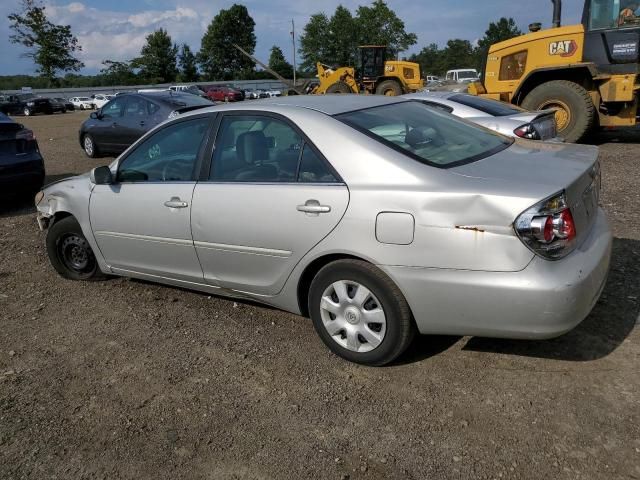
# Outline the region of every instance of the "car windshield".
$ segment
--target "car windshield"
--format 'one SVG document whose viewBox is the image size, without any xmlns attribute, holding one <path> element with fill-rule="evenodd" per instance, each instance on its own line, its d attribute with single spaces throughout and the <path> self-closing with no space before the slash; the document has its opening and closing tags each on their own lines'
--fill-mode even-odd
<svg viewBox="0 0 640 480">
<path fill-rule="evenodd" d="M 88 101 L 91 99 L 88 97 L 78 97 L 78 100 L 81 101 Z"/>
<path fill-rule="evenodd" d="M 336 118 L 380 142 L 421 162 L 433 166 L 445 168 L 481 159 L 508 147 L 514 140 L 474 125 L 447 114 L 428 107 L 420 103 L 411 101 L 374 107 L 336 115 Z"/>
<path fill-rule="evenodd" d="M 525 110 L 517 106 L 496 100 L 465 94 L 459 94 L 449 97 L 449 100 L 478 110 L 493 116 L 506 116 L 523 113 Z"/>
<path fill-rule="evenodd" d="M 464 70 L 458 72 L 458 78 L 462 79 L 471 78 L 477 78 L 478 76 L 476 72 L 472 70 Z"/>
<path fill-rule="evenodd" d="M 32 94 L 21 94 L 17 95 L 20 101 L 24 101 L 31 100 L 37 98 L 36 95 Z"/>
</svg>

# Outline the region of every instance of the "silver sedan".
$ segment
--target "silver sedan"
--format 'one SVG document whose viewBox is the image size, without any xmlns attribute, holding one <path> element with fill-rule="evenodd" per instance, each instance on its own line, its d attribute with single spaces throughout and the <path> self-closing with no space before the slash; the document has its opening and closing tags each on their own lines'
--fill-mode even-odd
<svg viewBox="0 0 640 480">
<path fill-rule="evenodd" d="M 531 112 L 514 105 L 496 100 L 476 96 L 464 93 L 448 92 L 425 92 L 404 95 L 404 97 L 419 101 L 425 104 L 442 110 L 508 136 L 524 138 L 532 140 L 557 141 L 563 141 L 557 136 L 557 128 L 553 109 L 548 110 Z"/>
<path fill-rule="evenodd" d="M 331 350 L 348 360 L 371 365 L 390 363 L 406 349 L 415 333 L 470 335 L 533 339 L 555 337 L 573 328 L 589 313 L 604 287 L 610 261 L 611 231 L 599 204 L 600 174 L 596 147 L 534 142 L 504 137 L 418 103 L 397 97 L 338 95 L 289 97 L 203 109 L 171 119 L 145 135 L 110 165 L 49 185 L 36 198 L 39 225 L 48 229 L 46 244 L 52 266 L 66 279 L 85 280 L 111 275 L 133 277 L 216 294 L 255 300 L 310 318 L 319 336 Z"/>
</svg>

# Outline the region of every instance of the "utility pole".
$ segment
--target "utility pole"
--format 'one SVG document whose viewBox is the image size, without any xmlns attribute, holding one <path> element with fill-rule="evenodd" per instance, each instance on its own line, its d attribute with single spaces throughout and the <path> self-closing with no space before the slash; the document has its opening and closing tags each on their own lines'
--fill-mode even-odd
<svg viewBox="0 0 640 480">
<path fill-rule="evenodd" d="M 293 18 L 291 22 L 292 24 L 292 29 L 291 34 L 292 38 L 293 50 L 293 82 L 294 88 L 296 85 L 296 58 L 295 54 L 296 54 L 295 33 L 295 29 L 294 20 Z"/>
</svg>

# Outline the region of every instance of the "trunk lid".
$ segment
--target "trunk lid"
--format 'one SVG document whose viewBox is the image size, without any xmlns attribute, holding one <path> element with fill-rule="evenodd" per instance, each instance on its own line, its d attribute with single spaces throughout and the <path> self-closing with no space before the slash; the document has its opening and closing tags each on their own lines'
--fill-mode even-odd
<svg viewBox="0 0 640 480">
<path fill-rule="evenodd" d="M 531 206 L 561 191 L 565 191 L 576 227 L 578 245 L 587 236 L 595 219 L 598 206 L 600 187 L 600 167 L 598 161 L 598 148 L 593 146 L 547 143 L 535 141 L 516 140 L 512 146 L 494 155 L 475 162 L 450 169 L 451 173 L 473 178 L 486 182 L 486 186 L 501 191 L 508 190 L 523 196 L 529 196 L 532 200 Z"/>
</svg>

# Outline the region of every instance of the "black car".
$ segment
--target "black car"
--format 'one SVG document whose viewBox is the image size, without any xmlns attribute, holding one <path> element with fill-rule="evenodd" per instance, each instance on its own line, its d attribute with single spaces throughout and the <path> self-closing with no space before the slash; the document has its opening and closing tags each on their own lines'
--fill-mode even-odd
<svg viewBox="0 0 640 480">
<path fill-rule="evenodd" d="M 48 98 L 38 96 L 32 93 L 9 95 L 4 103 L 0 104 L 0 112 L 9 115 L 22 114 L 27 116 L 39 113 L 51 114 L 57 112 L 65 113 L 66 109 L 64 104 Z"/>
<path fill-rule="evenodd" d="M 160 92 L 136 93 L 120 95 L 113 99 L 96 112 L 92 112 L 87 120 L 82 125 L 79 132 L 79 143 L 89 157 L 95 157 L 101 154 L 119 154 L 132 144 L 145 133 L 167 119 L 186 112 L 213 105 L 211 101 L 188 93 L 178 93 L 170 91 L 158 91 Z"/>
<path fill-rule="evenodd" d="M 61 98 L 62 97 L 57 97 L 53 99 L 53 100 L 64 105 L 65 107 L 65 111 L 73 111 L 75 110 L 75 106 L 71 103 L 69 99 Z"/>
<path fill-rule="evenodd" d="M 23 197 L 32 196 L 41 189 L 45 174 L 44 163 L 36 140 L 32 131 L 8 117 L 0 112 L 0 196 L 19 196 Z"/>
</svg>

